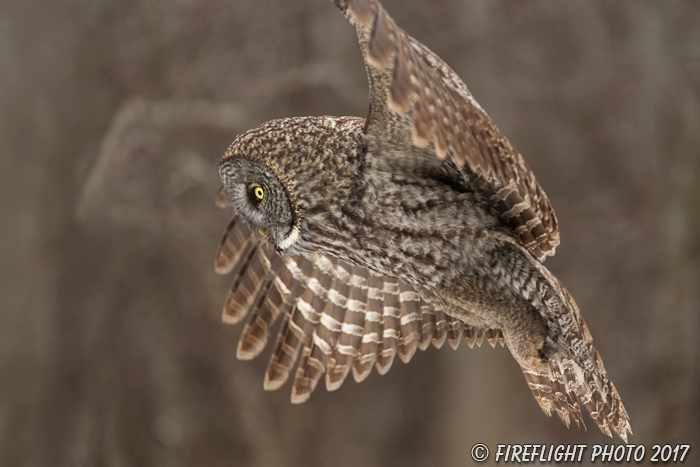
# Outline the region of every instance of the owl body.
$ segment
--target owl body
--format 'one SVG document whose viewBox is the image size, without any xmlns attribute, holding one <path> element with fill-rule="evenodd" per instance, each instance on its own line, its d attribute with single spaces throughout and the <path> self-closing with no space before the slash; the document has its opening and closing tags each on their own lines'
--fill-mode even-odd
<svg viewBox="0 0 700 467">
<path fill-rule="evenodd" d="M 508 228 L 488 204 L 488 198 L 469 184 L 468 178 L 449 160 L 422 162 L 412 154 L 376 154 L 368 152 L 363 133 L 365 120 L 323 116 L 284 119 L 270 122 L 239 137 L 227 152 L 221 167 L 224 187 L 246 186 L 263 178 L 246 178 L 239 181 L 227 167 L 227 160 L 258 164 L 271 171 L 292 195 L 282 199 L 280 204 L 291 203 L 299 228 L 295 234 L 291 217 L 282 215 L 275 209 L 274 220 L 281 225 L 282 236 L 267 236 L 278 229 L 263 229 L 269 245 L 282 255 L 321 254 L 370 270 L 378 275 L 395 278 L 409 285 L 429 304 L 474 327 L 495 327 L 501 331 L 508 347 L 520 363 L 529 367 L 540 368 L 542 359 L 549 350 L 545 349 L 546 325 L 529 300 L 536 299 L 523 290 L 545 280 L 531 263 L 536 260 L 508 237 Z M 239 215 L 246 217 L 246 203 L 234 203 Z M 268 181 L 264 185 L 266 192 L 271 185 Z M 261 145 L 261 134 L 267 145 Z M 253 220 L 254 227 L 263 225 Z M 317 144 L 307 144 L 313 138 Z"/>
<path fill-rule="evenodd" d="M 631 432 L 628 417 L 572 296 L 542 262 L 559 244 L 558 223 L 551 204 L 526 163 L 473 98 L 459 77 L 435 54 L 397 27 L 376 0 L 333 0 L 355 28 L 370 79 L 370 111 L 367 119 L 352 117 L 301 117 L 270 121 L 237 137 L 218 166 L 224 194 L 219 201 L 232 207 L 236 215 L 224 233 L 216 262 L 217 272 L 233 273 L 234 282 L 224 307 L 224 320 L 235 323 L 250 315 L 238 347 L 239 358 L 254 358 L 264 349 L 276 320 L 283 319 L 265 378 L 266 389 L 277 389 L 287 380 L 297 360 L 291 400 L 305 402 L 325 373 L 328 390 L 338 389 L 350 372 L 360 382 L 375 368 L 385 374 L 396 356 L 407 362 L 417 350 L 449 341 L 454 348 L 462 341 L 480 344 L 483 338 L 506 345 L 518 363 L 537 402 L 547 414 L 556 412 L 565 423 L 582 423 L 585 410 L 606 435 L 614 431 L 625 441 Z"/>
</svg>

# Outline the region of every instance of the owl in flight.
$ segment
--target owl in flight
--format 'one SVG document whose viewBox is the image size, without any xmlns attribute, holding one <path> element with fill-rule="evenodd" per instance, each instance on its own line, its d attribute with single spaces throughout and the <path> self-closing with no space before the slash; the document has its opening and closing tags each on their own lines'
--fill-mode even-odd
<svg viewBox="0 0 700 467">
<path fill-rule="evenodd" d="M 521 367 L 530 389 L 546 415 L 555 411 L 565 424 L 582 423 L 586 411 L 605 434 L 617 433 L 624 441 L 631 432 L 628 416 L 575 303 L 566 288 L 542 263 L 559 243 L 558 223 L 550 202 L 520 154 L 500 132 L 455 73 L 440 58 L 397 26 L 377 0 L 333 0 L 356 30 L 369 79 L 369 114 L 366 119 L 351 117 L 301 117 L 271 121 L 236 138 L 218 166 L 223 187 L 216 203 L 232 207 L 235 214 L 225 231 L 216 259 L 217 273 L 232 273 L 234 280 L 223 310 L 224 322 L 235 323 L 248 316 L 237 351 L 239 359 L 254 359 L 267 344 L 273 323 L 282 320 L 263 386 L 271 391 L 283 385 L 296 365 L 291 396 L 294 403 L 306 401 L 324 374 L 327 390 L 338 389 L 351 371 L 357 382 L 365 380 L 374 366 L 381 375 L 388 371 L 396 355 L 407 363 L 418 348 L 441 347 L 447 340 L 454 349 L 464 338 L 471 347 L 486 338 L 492 346 L 505 344 Z"/>
</svg>

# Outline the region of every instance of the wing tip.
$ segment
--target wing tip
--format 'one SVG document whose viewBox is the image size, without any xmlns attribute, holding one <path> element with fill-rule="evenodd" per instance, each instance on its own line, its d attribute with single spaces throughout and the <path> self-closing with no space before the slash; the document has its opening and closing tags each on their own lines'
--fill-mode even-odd
<svg viewBox="0 0 700 467">
<path fill-rule="evenodd" d="M 370 375 L 372 370 L 372 365 L 370 365 L 366 368 L 363 368 L 359 370 L 357 370 L 354 366 L 352 370 L 354 380 L 358 383 L 360 383 L 367 379 Z"/>
<path fill-rule="evenodd" d="M 336 391 L 337 390 L 341 387 L 344 380 L 344 379 L 337 380 L 327 375 L 326 380 L 326 390 L 330 392 Z"/>
<path fill-rule="evenodd" d="M 391 368 L 395 358 L 396 354 L 396 350 L 393 348 L 385 348 L 378 355 L 375 367 L 380 375 L 386 375 Z"/>
<path fill-rule="evenodd" d="M 303 386 L 299 387 L 295 384 L 292 389 L 291 398 L 290 396 L 291 403 L 296 405 L 301 404 L 307 402 L 310 398 L 313 389 Z"/>
<path fill-rule="evenodd" d="M 264 390 L 269 391 L 273 391 L 278 389 L 282 387 L 286 381 L 286 377 L 279 378 L 270 376 L 269 371 L 265 376 L 263 384 Z"/>
<path fill-rule="evenodd" d="M 228 258 L 221 254 L 218 254 L 215 260 L 214 269 L 217 274 L 222 275 L 227 275 L 232 271 L 235 266 L 235 262 L 232 261 Z"/>
<path fill-rule="evenodd" d="M 267 336 L 263 339 L 259 339 L 250 334 L 244 332 L 244 335 L 239 342 L 237 349 L 236 355 L 239 360 L 252 360 L 258 356 L 266 346 L 267 342 Z"/>
<path fill-rule="evenodd" d="M 239 313 L 235 312 L 230 308 L 228 306 L 224 306 L 222 313 L 221 319 L 223 323 L 228 324 L 239 324 L 245 315 L 243 313 Z"/>
</svg>

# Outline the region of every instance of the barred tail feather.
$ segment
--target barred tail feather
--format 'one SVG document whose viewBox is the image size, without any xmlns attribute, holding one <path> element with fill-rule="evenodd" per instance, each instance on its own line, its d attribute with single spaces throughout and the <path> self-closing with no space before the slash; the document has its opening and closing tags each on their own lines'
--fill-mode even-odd
<svg viewBox="0 0 700 467">
<path fill-rule="evenodd" d="M 538 312 L 548 329 L 547 344 L 551 351 L 546 357 L 542 368 L 523 368 L 524 374 L 533 395 L 545 413 L 550 416 L 555 411 L 568 427 L 572 420 L 584 426 L 581 405 L 605 435 L 612 436 L 612 430 L 627 442 L 628 434 L 632 433 L 628 415 L 614 386 L 608 376 L 600 356 L 592 343 L 592 337 L 573 298 L 563 284 L 540 262 L 508 235 L 498 233 L 493 236 L 504 242 L 515 245 L 525 256 L 530 258 L 531 264 L 542 277 L 537 280 L 537 285 L 522 290 L 522 294 Z M 482 336 L 468 336 L 478 342 Z"/>
<path fill-rule="evenodd" d="M 608 377 L 598 353 L 591 345 L 590 349 L 597 366 L 594 372 L 583 369 L 573 360 L 562 355 L 554 356 L 543 371 L 523 370 L 524 376 L 533 395 L 544 412 L 549 416 L 555 411 L 564 424 L 569 426 L 572 421 L 586 428 L 583 416 L 584 409 L 604 434 L 611 436 L 614 431 L 623 441 L 627 442 L 628 434 L 632 434 L 628 416 L 615 387 Z"/>
<path fill-rule="evenodd" d="M 600 355 L 593 345 L 591 335 L 574 300 L 563 284 L 544 268 L 540 268 L 546 275 L 561 297 L 563 306 L 551 318 L 556 319 L 561 328 L 560 338 L 565 340 L 565 345 L 550 357 L 543 372 L 523 370 L 530 389 L 544 412 L 549 415 L 555 410 L 567 427 L 572 420 L 585 428 L 582 413 L 584 409 L 604 434 L 611 436 L 614 431 L 623 441 L 627 442 L 628 434 L 632 434 L 629 418 L 618 393 L 607 373 Z"/>
</svg>

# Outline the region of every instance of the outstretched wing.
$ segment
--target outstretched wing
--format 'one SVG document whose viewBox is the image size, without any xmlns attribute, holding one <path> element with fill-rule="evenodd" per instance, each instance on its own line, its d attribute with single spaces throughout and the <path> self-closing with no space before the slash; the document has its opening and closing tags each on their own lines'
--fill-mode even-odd
<svg viewBox="0 0 700 467">
<path fill-rule="evenodd" d="M 442 159 L 449 156 L 466 172 L 480 182 L 478 188 L 485 193 L 502 218 L 529 251 L 540 260 L 554 254 L 559 238 L 557 219 L 549 200 L 520 154 L 502 134 L 472 96 L 463 82 L 440 58 L 397 26 L 377 0 L 333 0 L 356 29 L 370 82 L 370 110 L 367 123 L 369 153 L 375 147 L 389 153 L 406 154 L 407 145 L 429 149 L 432 154 Z"/>
<path fill-rule="evenodd" d="M 237 323 L 249 316 L 238 345 L 237 356 L 241 359 L 253 359 L 264 349 L 269 339 L 272 327 L 279 318 L 283 319 L 265 377 L 264 387 L 269 390 L 277 389 L 286 382 L 295 364 L 299 359 L 292 390 L 292 403 L 306 402 L 325 372 L 327 390 L 338 389 L 351 371 L 356 381 L 361 382 L 370 374 L 374 365 L 382 375 L 389 370 L 397 353 L 403 362 L 409 362 L 417 349 L 425 350 L 431 343 L 438 348 L 447 340 L 454 349 L 464 337 L 469 345 L 480 344 L 485 336 L 493 347 L 498 342 L 505 343 L 499 330 L 473 328 L 426 304 L 415 291 L 396 279 L 378 275 L 364 269 L 318 254 L 290 257 L 282 257 L 268 247 L 260 235 L 251 231 L 245 223 L 234 217 L 225 230 L 216 259 L 216 271 L 223 274 L 232 273 L 233 283 L 223 310 L 224 322 Z M 222 195 L 218 201 L 225 202 Z"/>
</svg>

